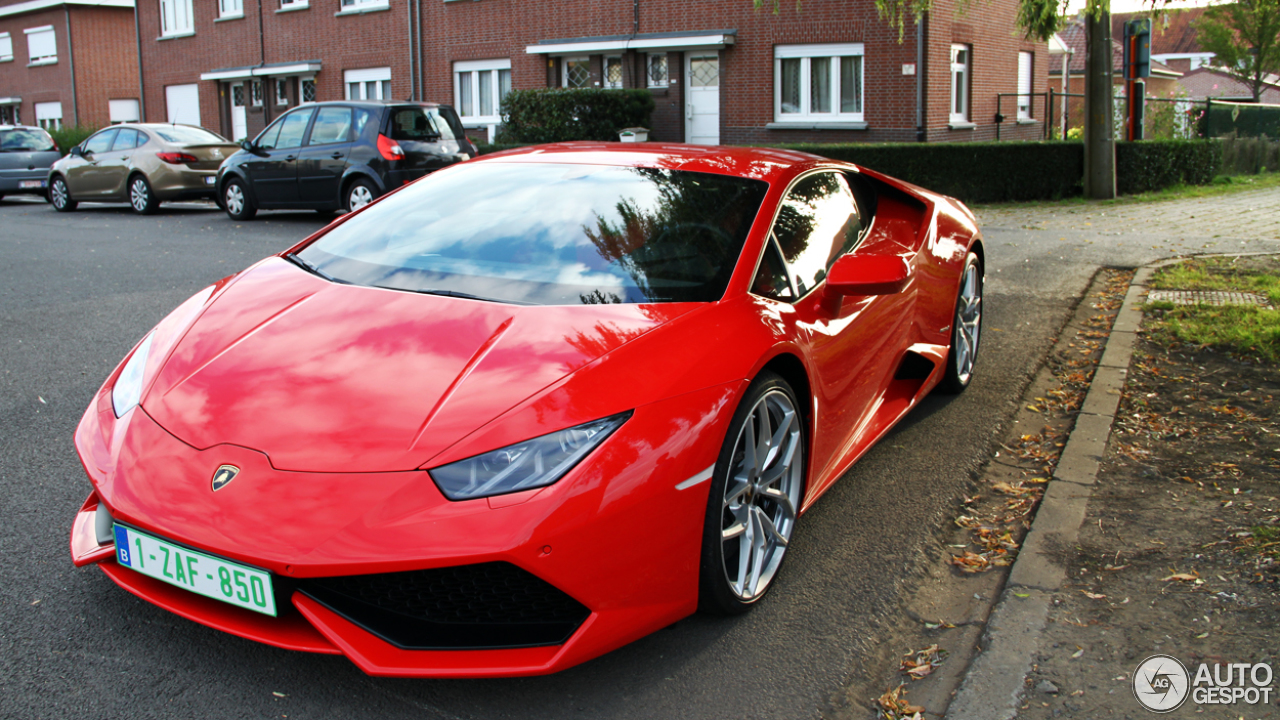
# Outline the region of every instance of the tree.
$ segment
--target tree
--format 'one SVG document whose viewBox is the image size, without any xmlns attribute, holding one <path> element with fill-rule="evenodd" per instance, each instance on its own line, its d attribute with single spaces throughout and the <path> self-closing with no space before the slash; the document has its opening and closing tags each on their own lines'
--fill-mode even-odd
<svg viewBox="0 0 1280 720">
<path fill-rule="evenodd" d="M 1210 6 L 1197 25 L 1197 36 L 1202 49 L 1215 54 L 1211 64 L 1250 87 L 1254 102 L 1260 102 L 1266 76 L 1270 73 L 1280 73 L 1280 0 L 1239 0 L 1235 4 Z"/>
</svg>

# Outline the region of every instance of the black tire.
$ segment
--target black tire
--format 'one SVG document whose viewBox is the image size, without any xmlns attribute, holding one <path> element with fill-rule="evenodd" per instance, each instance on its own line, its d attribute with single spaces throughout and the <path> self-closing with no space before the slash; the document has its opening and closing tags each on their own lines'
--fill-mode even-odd
<svg viewBox="0 0 1280 720">
<path fill-rule="evenodd" d="M 379 194 L 377 189 L 369 180 L 359 179 L 349 185 L 343 195 L 343 207 L 350 212 L 357 210 L 377 198 Z"/>
<path fill-rule="evenodd" d="M 765 371 L 752 382 L 734 414 L 711 478 L 701 555 L 699 609 L 712 614 L 735 615 L 748 611 L 767 593 L 777 575 L 793 531 L 805 487 L 807 448 L 807 427 L 800 405 L 791 387 L 778 375 Z M 754 430 L 757 441 L 766 415 L 769 419 L 768 435 L 778 441 L 772 464 L 766 451 L 763 465 L 750 459 L 758 456 L 759 442 L 752 443 L 750 456 L 741 440 Z M 757 534 L 772 547 L 756 549 L 753 541 Z M 750 548 L 747 559 L 743 561 L 743 548 Z"/>
<path fill-rule="evenodd" d="M 256 215 L 257 209 L 256 203 L 243 181 L 238 178 L 232 178 L 225 183 L 220 195 L 221 204 L 226 212 L 233 220 L 244 221 L 251 220 Z"/>
<path fill-rule="evenodd" d="M 982 321 L 983 273 L 982 266 L 976 254 L 969 252 L 962 272 L 953 314 L 950 348 L 943 377 L 937 389 L 943 394 L 957 394 L 965 390 L 972 380 L 980 346 Z"/>
<path fill-rule="evenodd" d="M 137 174 L 129 178 L 127 191 L 130 205 L 137 214 L 144 215 L 154 214 L 158 209 L 160 202 L 155 196 L 145 176 Z"/>
<path fill-rule="evenodd" d="M 49 201 L 58 212 L 70 212 L 75 210 L 79 203 L 72 199 L 69 189 L 65 180 L 62 176 L 55 176 L 50 184 L 49 193 Z"/>
</svg>

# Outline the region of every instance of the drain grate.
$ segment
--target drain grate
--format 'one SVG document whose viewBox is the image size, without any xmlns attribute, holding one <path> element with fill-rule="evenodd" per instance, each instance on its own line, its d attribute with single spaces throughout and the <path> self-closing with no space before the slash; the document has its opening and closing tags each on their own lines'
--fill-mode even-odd
<svg viewBox="0 0 1280 720">
<path fill-rule="evenodd" d="M 1250 305 L 1270 309 L 1271 305 L 1267 297 L 1262 294 L 1231 291 L 1156 290 L 1150 290 L 1147 297 L 1147 302 L 1170 302 L 1177 305 L 1191 305 L 1202 304 L 1215 306 L 1232 305 Z"/>
</svg>

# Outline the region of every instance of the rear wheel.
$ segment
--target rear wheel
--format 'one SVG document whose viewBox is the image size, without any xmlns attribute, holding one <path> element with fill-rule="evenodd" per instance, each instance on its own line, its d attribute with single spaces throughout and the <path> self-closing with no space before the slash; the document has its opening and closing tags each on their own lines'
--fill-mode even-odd
<svg viewBox="0 0 1280 720">
<path fill-rule="evenodd" d="M 944 376 L 938 387 L 941 392 L 955 394 L 962 392 L 972 380 L 981 335 L 982 315 L 983 280 L 981 266 L 975 253 L 968 253 L 963 270 L 952 322 L 951 344 Z"/>
<path fill-rule="evenodd" d="M 377 196 L 376 188 L 367 180 L 355 180 L 348 188 L 345 194 L 345 206 L 347 210 L 353 212 L 363 207 L 373 201 Z"/>
<path fill-rule="evenodd" d="M 135 213 L 146 215 L 156 213 L 159 203 L 151 189 L 149 183 L 143 175 L 134 175 L 129 182 L 129 201 Z"/>
<path fill-rule="evenodd" d="M 256 214 L 256 204 L 250 196 L 243 182 L 237 178 L 233 178 L 226 183 L 222 192 L 223 207 L 231 218 L 235 220 L 251 220 Z"/>
<path fill-rule="evenodd" d="M 703 537 L 699 602 L 700 609 L 717 614 L 739 614 L 749 609 L 767 592 L 782 562 L 795 526 L 804 484 L 806 437 L 805 426 L 794 392 L 781 377 L 765 371 L 752 383 L 735 413 L 713 473 Z"/>
<path fill-rule="evenodd" d="M 53 180 L 50 186 L 49 193 L 49 201 L 58 212 L 69 212 L 75 210 L 78 204 L 76 201 L 72 200 L 68 187 L 64 178 L 57 176 Z"/>
</svg>

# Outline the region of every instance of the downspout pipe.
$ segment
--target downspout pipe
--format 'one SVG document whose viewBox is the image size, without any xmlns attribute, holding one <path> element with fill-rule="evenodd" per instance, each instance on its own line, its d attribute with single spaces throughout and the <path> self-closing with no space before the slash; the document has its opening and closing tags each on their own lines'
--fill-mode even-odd
<svg viewBox="0 0 1280 720">
<path fill-rule="evenodd" d="M 406 3 L 407 17 L 407 39 L 409 50 L 410 94 L 410 100 L 417 100 L 416 93 L 415 56 L 414 34 L 413 11 L 413 3 Z"/>
<path fill-rule="evenodd" d="M 416 47 L 417 67 L 417 98 L 420 100 L 426 100 L 423 67 L 422 30 L 421 0 L 414 0 L 415 12 L 417 19 L 416 35 L 417 41 Z"/>
<path fill-rule="evenodd" d="M 925 83 L 924 24 L 927 14 L 922 14 L 916 21 L 916 70 L 915 74 L 916 86 L 916 142 L 925 142 L 927 138 L 925 123 L 925 110 L 924 106 L 925 92 Z"/>
<path fill-rule="evenodd" d="M 78 111 L 74 56 L 69 13 L 69 6 L 64 5 L 64 16 L 66 28 L 67 48 L 68 62 L 71 79 L 71 93 L 73 116 L 76 127 L 81 125 Z"/>
<path fill-rule="evenodd" d="M 145 102 L 145 86 L 143 68 L 143 62 L 141 46 L 140 21 L 138 13 L 137 2 L 134 7 L 135 25 L 135 39 L 138 68 L 139 96 L 139 120 L 145 122 L 147 118 Z"/>
</svg>

